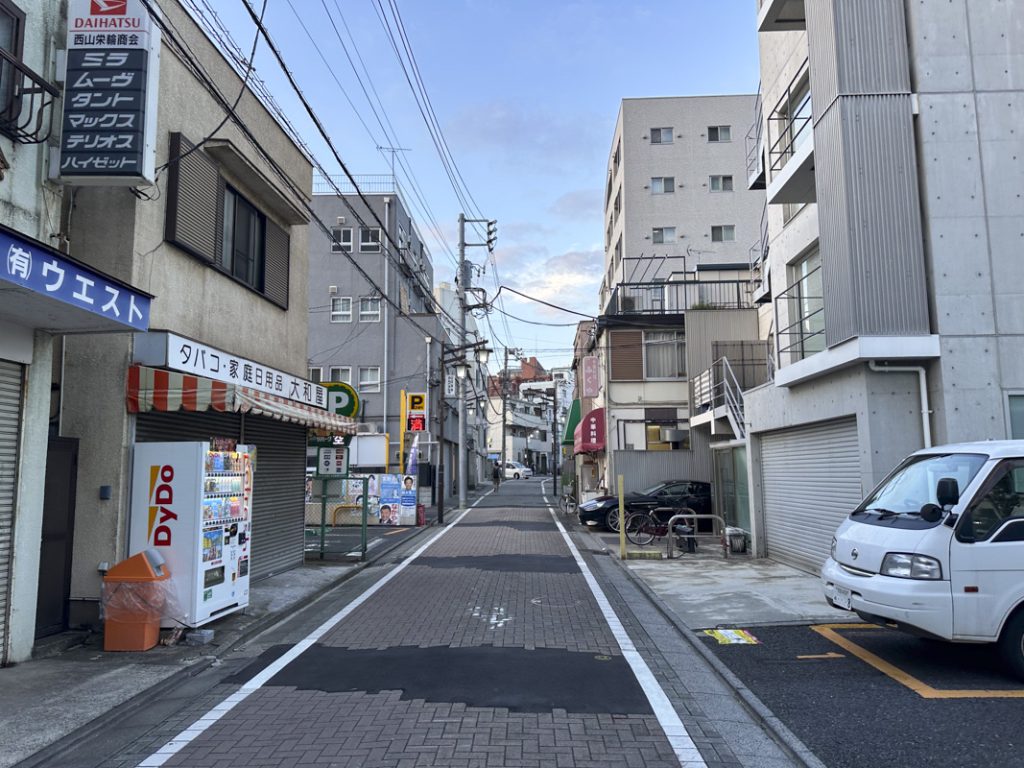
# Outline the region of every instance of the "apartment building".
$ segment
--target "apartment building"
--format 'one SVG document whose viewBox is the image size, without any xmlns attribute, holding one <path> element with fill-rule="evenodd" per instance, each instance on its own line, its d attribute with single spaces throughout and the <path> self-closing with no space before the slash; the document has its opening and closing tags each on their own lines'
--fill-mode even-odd
<svg viewBox="0 0 1024 768">
<path fill-rule="evenodd" d="M 745 134 L 757 101 L 754 95 L 623 99 L 609 153 L 605 199 L 605 273 L 600 292 L 600 313 L 593 330 L 593 355 L 598 359 L 602 386 L 588 397 L 592 408 L 579 416 L 590 438 L 577 440 L 574 449 L 588 469 L 579 487 L 590 493 L 614 488 L 616 475 L 625 476 L 627 491 L 672 477 L 711 481 L 711 436 L 691 432 L 690 372 L 703 363 L 716 339 L 757 338 L 757 320 L 751 297 L 749 273 L 751 245 L 758 240 L 764 193 L 747 188 Z"/>
<path fill-rule="evenodd" d="M 923 446 L 959 441 L 1024 437 L 1024 314 L 1021 310 L 1021 247 L 1024 243 L 1024 100 L 1024 61 L 1019 54 L 1024 8 L 1018 3 L 984 0 L 935 3 L 875 0 L 868 14 L 860 0 L 762 0 L 758 10 L 763 114 L 751 132 L 763 151 L 750 169 L 749 184 L 766 184 L 769 217 L 760 267 L 761 337 L 768 340 L 774 370 L 771 382 L 745 392 L 742 403 L 748 435 L 750 522 L 758 552 L 813 572 L 826 558 L 834 528 L 902 456 Z"/>
<path fill-rule="evenodd" d="M 433 266 L 430 254 L 410 214 L 407 197 L 395 177 L 388 175 L 358 175 L 354 183 L 346 177 L 315 177 L 312 207 L 318 217 L 329 224 L 330 233 L 315 231 L 310 238 L 308 287 L 309 313 L 308 374 L 312 381 L 348 383 L 359 393 L 361 411 L 356 418 L 363 432 L 388 434 L 388 459 L 390 468 L 404 466 L 401 414 L 403 392 L 428 393 L 432 359 L 440 353 L 431 340 L 440 337 L 440 319 L 433 300 Z M 359 466 L 363 471 L 387 471 L 382 466 Z"/>
</svg>

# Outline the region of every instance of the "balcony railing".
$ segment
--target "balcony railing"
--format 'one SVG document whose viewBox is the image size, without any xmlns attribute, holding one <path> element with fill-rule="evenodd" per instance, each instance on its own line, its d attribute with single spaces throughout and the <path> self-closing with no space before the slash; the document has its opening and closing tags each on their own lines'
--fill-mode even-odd
<svg viewBox="0 0 1024 768">
<path fill-rule="evenodd" d="M 726 414 L 736 437 L 745 438 L 744 403 L 744 392 L 772 379 L 772 355 L 767 341 L 739 341 L 715 343 L 715 353 L 728 352 L 717 359 L 712 366 L 694 378 L 692 400 L 695 414 L 716 410 L 724 406 Z"/>
<path fill-rule="evenodd" d="M 764 124 L 762 106 L 762 99 L 759 86 L 755 104 L 753 122 L 746 136 L 746 161 L 748 185 L 748 189 L 765 189 L 764 143 L 764 138 L 763 134 Z"/>
<path fill-rule="evenodd" d="M 6 50 L 0 49 L 0 97 L 2 105 L 0 112 L 0 131 L 18 143 L 29 144 L 46 142 L 52 134 L 54 106 L 59 95 L 59 90 L 30 69 Z"/>
<path fill-rule="evenodd" d="M 386 174 L 369 175 L 371 174 L 354 175 L 355 185 L 351 182 L 347 176 L 340 174 L 327 176 L 318 173 L 314 175 L 313 184 L 313 193 L 335 195 L 340 190 L 341 194 L 354 195 L 360 192 L 364 194 L 395 194 L 403 198 L 401 187 L 394 176 Z"/>
<path fill-rule="evenodd" d="M 825 349 L 824 304 L 823 296 L 807 294 L 808 285 L 820 284 L 820 273 L 821 267 L 817 267 L 786 288 L 775 300 L 775 316 L 778 320 L 778 332 L 776 336 L 778 363 L 780 367 L 796 362 Z M 783 306 L 788 322 L 784 326 L 780 310 Z"/>
<path fill-rule="evenodd" d="M 769 117 L 770 134 L 776 137 L 769 150 L 769 165 L 773 175 L 781 170 L 794 155 L 798 147 L 811 137 L 813 131 L 810 93 L 807 85 L 808 63 L 806 59 L 790 83 Z"/>
<path fill-rule="evenodd" d="M 766 200 L 761 215 L 758 240 L 753 243 L 748 252 L 749 266 L 751 278 L 751 286 L 754 294 L 753 299 L 754 303 L 765 303 L 758 300 L 770 293 L 769 266 L 768 257 L 769 251 L 768 208 Z"/>
<path fill-rule="evenodd" d="M 753 306 L 750 298 L 748 281 L 740 280 L 706 281 L 688 280 L 651 283 L 621 283 L 616 286 L 605 309 L 605 315 L 656 315 L 675 314 L 698 309 L 734 309 L 749 308 Z"/>
</svg>

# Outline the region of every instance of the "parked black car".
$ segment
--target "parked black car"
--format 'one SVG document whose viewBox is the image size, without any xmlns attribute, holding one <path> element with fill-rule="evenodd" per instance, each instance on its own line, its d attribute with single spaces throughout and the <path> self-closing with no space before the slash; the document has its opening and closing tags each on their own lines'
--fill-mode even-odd
<svg viewBox="0 0 1024 768">
<path fill-rule="evenodd" d="M 663 507 L 670 508 L 689 507 L 699 514 L 707 514 L 711 512 L 711 485 L 705 482 L 685 480 L 671 480 L 661 482 L 643 490 L 626 493 L 624 500 L 627 513 L 643 509 Z M 618 531 L 618 496 L 607 495 L 592 499 L 579 505 L 578 514 L 581 523 L 587 525 L 602 525 L 612 531 Z M 667 522 L 670 513 L 662 514 Z M 710 521 L 700 521 L 707 525 Z"/>
</svg>

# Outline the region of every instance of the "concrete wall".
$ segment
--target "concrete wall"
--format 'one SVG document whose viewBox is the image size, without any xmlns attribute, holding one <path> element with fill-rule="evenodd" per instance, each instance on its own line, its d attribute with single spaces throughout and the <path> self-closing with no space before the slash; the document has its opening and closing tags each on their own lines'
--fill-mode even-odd
<svg viewBox="0 0 1024 768">
<path fill-rule="evenodd" d="M 1019 3 L 954 1 L 947 3 L 907 4 L 912 83 L 919 96 L 917 135 L 926 248 L 928 257 L 933 331 L 942 335 L 942 357 L 934 367 L 934 429 L 937 442 L 1008 437 L 1006 394 L 1024 390 L 1024 268 L 1019 257 L 1024 243 L 1024 137 L 1019 129 L 1024 122 L 1024 46 L 1020 32 L 1024 24 L 1024 10 Z"/>
</svg>

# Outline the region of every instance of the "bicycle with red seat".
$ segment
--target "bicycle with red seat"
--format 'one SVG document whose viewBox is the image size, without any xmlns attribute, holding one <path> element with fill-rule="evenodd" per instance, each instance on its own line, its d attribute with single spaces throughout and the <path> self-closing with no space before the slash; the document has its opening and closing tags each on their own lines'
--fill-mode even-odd
<svg viewBox="0 0 1024 768">
<path fill-rule="evenodd" d="M 696 515 L 695 511 L 687 507 L 679 508 L 654 508 L 634 511 L 625 518 L 625 536 L 632 543 L 642 547 L 669 535 L 668 522 L 674 515 Z M 684 518 L 673 526 L 672 535 L 676 536 L 676 547 L 691 553 L 695 553 L 697 546 L 695 535 L 697 522 L 692 518 Z M 663 521 L 659 516 L 659 512 L 668 516 Z"/>
</svg>

